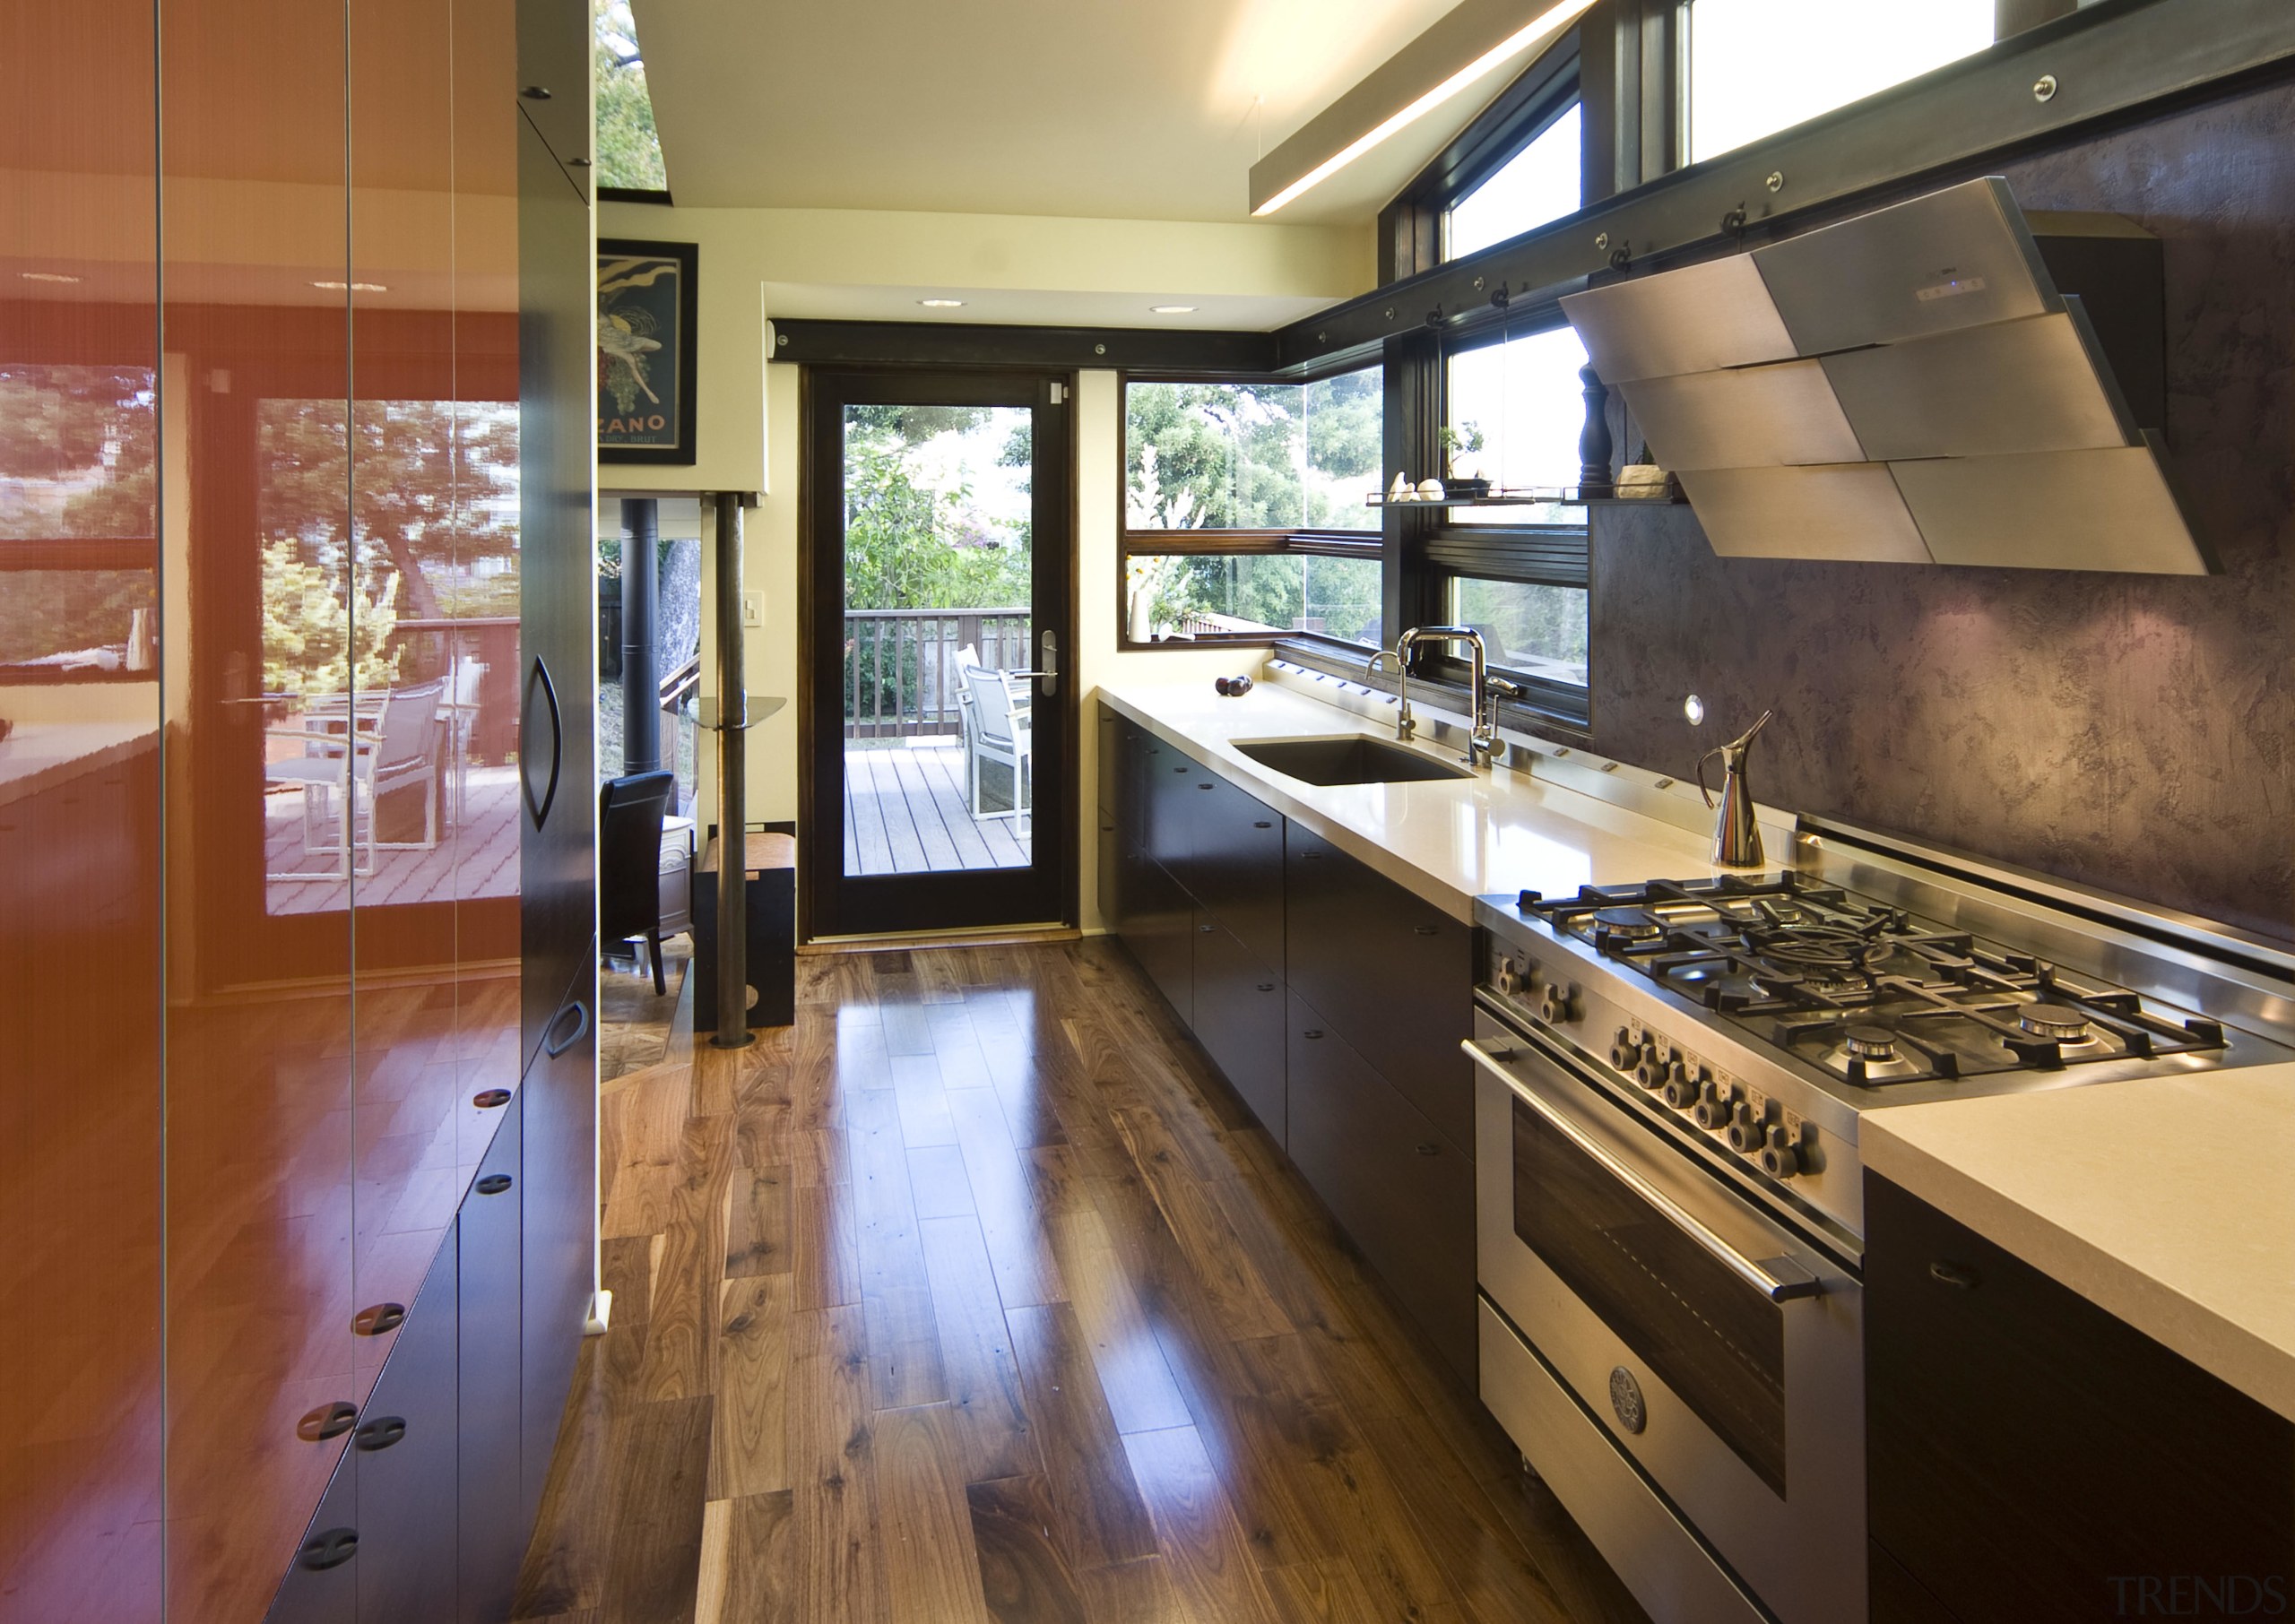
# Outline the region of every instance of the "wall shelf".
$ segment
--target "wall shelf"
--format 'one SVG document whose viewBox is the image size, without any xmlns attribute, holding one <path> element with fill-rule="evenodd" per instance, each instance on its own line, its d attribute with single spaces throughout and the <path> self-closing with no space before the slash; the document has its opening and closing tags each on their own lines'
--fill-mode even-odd
<svg viewBox="0 0 2295 1624">
<path fill-rule="evenodd" d="M 1480 497 L 1448 497 L 1438 499 L 1416 497 L 1393 500 L 1382 493 L 1368 496 L 1364 505 L 1370 509 L 1406 508 L 1497 507 L 1535 505 L 1654 505 L 1685 504 L 1678 481 L 1669 475 L 1664 484 L 1647 488 L 1573 487 L 1497 490 Z"/>
</svg>

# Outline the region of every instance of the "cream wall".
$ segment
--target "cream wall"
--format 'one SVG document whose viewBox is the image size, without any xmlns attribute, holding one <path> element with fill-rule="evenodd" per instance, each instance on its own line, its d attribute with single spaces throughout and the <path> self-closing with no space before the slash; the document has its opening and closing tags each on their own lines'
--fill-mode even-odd
<svg viewBox="0 0 2295 1624">
<path fill-rule="evenodd" d="M 797 816 L 797 598 L 799 367 L 768 363 L 773 297 L 802 299 L 802 289 L 936 287 L 1047 289 L 1047 296 L 1153 289 L 1216 297 L 1344 298 L 1369 286 L 1374 276 L 1370 234 L 1355 229 L 798 210 L 688 210 L 609 203 L 600 208 L 600 235 L 698 243 L 700 331 L 697 465 L 688 468 L 601 466 L 600 491 L 760 491 L 759 505 L 744 511 L 744 591 L 764 594 L 763 625 L 748 629 L 744 656 L 750 692 L 788 697 L 790 707 L 752 730 L 747 739 L 749 816 L 764 822 Z M 1081 699 L 1080 922 L 1097 930 L 1095 689 L 1116 680 L 1202 680 L 1256 665 L 1258 652 L 1116 651 L 1116 505 L 1120 407 L 1114 371 L 1083 371 L 1077 389 L 1079 633 L 1073 668 Z M 714 750 L 705 748 L 699 777 L 704 818 L 714 798 Z M 710 520 L 704 516 L 704 605 L 714 600 Z M 714 690 L 714 641 L 704 612 L 705 688 Z"/>
</svg>

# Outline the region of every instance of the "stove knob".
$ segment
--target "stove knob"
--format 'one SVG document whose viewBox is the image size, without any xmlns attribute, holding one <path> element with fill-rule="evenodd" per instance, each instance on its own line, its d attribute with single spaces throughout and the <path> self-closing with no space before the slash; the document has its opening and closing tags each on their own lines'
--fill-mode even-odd
<svg viewBox="0 0 2295 1624">
<path fill-rule="evenodd" d="M 1644 1044 L 1633 1073 L 1635 1081 L 1645 1090 L 1656 1090 L 1665 1081 L 1666 1063 L 1660 1057 L 1655 1044 Z"/>
<path fill-rule="evenodd" d="M 1733 1150 L 1748 1154 L 1756 1153 L 1762 1145 L 1764 1124 L 1754 1113 L 1749 1102 L 1738 1101 L 1730 1114 L 1727 1132 L 1728 1141 Z"/>
<path fill-rule="evenodd" d="M 1610 1059 L 1614 1067 L 1620 1071 L 1632 1071 L 1640 1062 L 1640 1053 L 1628 1027 L 1621 1026 L 1615 1032 L 1610 1050 Z"/>
<path fill-rule="evenodd" d="M 1667 1105 L 1677 1110 L 1686 1110 L 1694 1103 L 1699 1095 L 1699 1084 L 1681 1061 L 1676 1060 L 1667 1067 L 1663 1087 L 1663 1098 Z"/>
<path fill-rule="evenodd" d="M 1693 1112 L 1693 1119 L 1700 1127 L 1710 1130 L 1723 1127 L 1731 1119 L 1731 1095 L 1710 1081 L 1703 1084 Z"/>
<path fill-rule="evenodd" d="M 1794 1143 L 1782 1123 L 1769 1127 L 1766 1144 L 1760 1153 L 1760 1164 L 1763 1171 L 1780 1179 L 1792 1178 L 1803 1170 L 1803 1154 L 1799 1146 Z"/>
<path fill-rule="evenodd" d="M 1501 992 L 1511 993 L 1519 990 L 1521 985 L 1521 972 L 1520 964 L 1512 956 L 1501 956 L 1494 972 L 1494 982 Z"/>
<path fill-rule="evenodd" d="M 1557 983 L 1549 982 L 1544 989 L 1540 998 L 1539 1013 L 1543 1019 L 1551 1024 L 1566 1024 L 1578 1019 L 1581 1012 L 1573 989 L 1566 988 Z"/>
</svg>

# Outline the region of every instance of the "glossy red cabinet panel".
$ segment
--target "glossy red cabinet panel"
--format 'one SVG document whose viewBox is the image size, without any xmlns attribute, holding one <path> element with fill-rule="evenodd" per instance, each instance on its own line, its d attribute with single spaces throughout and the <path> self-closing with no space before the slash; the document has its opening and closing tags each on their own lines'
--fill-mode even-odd
<svg viewBox="0 0 2295 1624">
<path fill-rule="evenodd" d="M 0 66 L 0 170 L 8 176 L 0 260 L 0 717 L 13 729 L 0 745 L 0 1291 L 13 1329 L 0 1340 L 0 1617 L 143 1621 L 160 1617 L 161 1330 L 160 870 L 157 476 L 160 430 L 152 74 L 155 32 L 150 1 L 90 0 L 72 6 L 13 7 Z"/>
</svg>

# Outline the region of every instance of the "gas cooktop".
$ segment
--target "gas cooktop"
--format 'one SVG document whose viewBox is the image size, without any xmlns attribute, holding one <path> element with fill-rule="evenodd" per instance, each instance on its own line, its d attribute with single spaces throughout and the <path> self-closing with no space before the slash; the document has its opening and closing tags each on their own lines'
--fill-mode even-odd
<svg viewBox="0 0 2295 1624">
<path fill-rule="evenodd" d="M 2218 1050 L 2226 1047 L 2221 1024 L 1963 931 L 1954 931 L 1882 901 L 1788 871 L 1771 876 L 1585 888 L 1568 900 L 1524 894 L 1520 907 L 1548 925 L 1848 1084 L 1867 1087 Z"/>
</svg>

